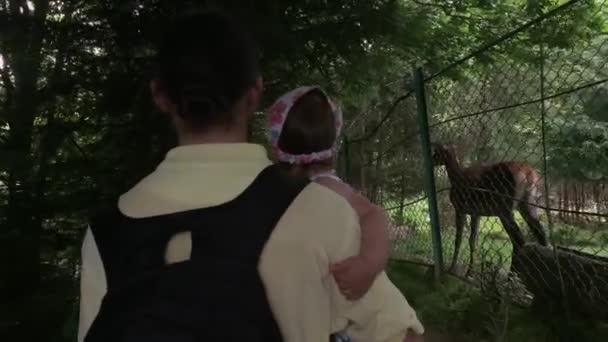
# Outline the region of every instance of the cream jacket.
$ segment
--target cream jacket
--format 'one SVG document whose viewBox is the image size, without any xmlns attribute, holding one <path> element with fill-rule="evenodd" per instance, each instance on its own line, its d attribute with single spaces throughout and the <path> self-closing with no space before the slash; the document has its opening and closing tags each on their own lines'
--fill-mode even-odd
<svg viewBox="0 0 608 342">
<path fill-rule="evenodd" d="M 356 214 L 344 199 L 326 188 L 314 183 L 306 187 L 294 201 L 277 225 L 262 254 L 259 269 L 268 294 L 270 304 L 286 342 L 315 342 L 326 341 L 331 333 L 346 329 L 356 342 L 402 342 L 409 327 L 422 334 L 423 329 L 414 312 L 403 296 L 383 273 L 378 278 L 368 293 L 359 301 L 349 302 L 340 293 L 328 270 L 330 264 L 356 254 L 359 250 L 360 228 Z M 123 214 L 132 217 L 145 217 L 213 206 L 232 200 L 249 186 L 258 174 L 271 163 L 263 147 L 251 144 L 210 144 L 179 147 L 170 152 L 156 170 L 119 199 L 119 207 Z M 77 340 L 82 341 L 97 313 L 106 289 L 105 272 L 93 236 L 87 231 L 82 247 L 81 293 L 79 335 Z M 172 239 L 166 251 L 167 262 L 175 262 L 187 259 L 190 253 L 191 241 L 187 232 Z M 238 232 L 234 232 L 234 239 L 240 238 Z"/>
</svg>

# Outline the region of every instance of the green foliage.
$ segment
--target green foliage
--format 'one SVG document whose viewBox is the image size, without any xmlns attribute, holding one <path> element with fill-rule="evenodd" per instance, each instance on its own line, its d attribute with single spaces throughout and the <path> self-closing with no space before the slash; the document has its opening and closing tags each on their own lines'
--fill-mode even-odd
<svg viewBox="0 0 608 342">
<path fill-rule="evenodd" d="M 405 295 L 408 301 L 416 311 L 430 338 L 435 337 L 441 341 L 465 342 L 470 341 L 537 342 L 571 341 L 599 341 L 608 338 L 608 327 L 604 324 L 565 316 L 565 312 L 539 312 L 529 308 L 522 307 L 506 299 L 495 300 L 487 297 L 485 293 L 453 278 L 446 278 L 444 282 L 436 287 L 431 287 L 426 280 L 426 268 L 400 262 L 394 262 L 389 265 L 388 272 L 389 276 Z"/>
<path fill-rule="evenodd" d="M 152 170 L 175 143 L 168 118 L 154 110 L 147 85 L 153 73 L 153 48 L 166 24 L 179 13 L 221 6 L 251 24 L 261 45 L 266 94 L 264 106 L 295 85 L 318 83 L 331 91 L 345 107 L 348 138 L 363 138 L 349 145 L 344 169 L 354 184 L 388 207 L 398 207 L 393 216 L 399 223 L 416 228 L 422 243 L 404 247 L 417 253 L 430 254 L 430 234 L 424 202 L 408 207 L 407 201 L 421 198 L 422 171 L 415 116 L 415 98 L 409 97 L 398 105 L 377 134 L 370 135 L 397 96 L 403 96 L 412 67 L 421 65 L 429 76 L 464 55 L 564 1 L 484 0 L 434 1 L 375 0 L 371 1 L 252 1 L 68 0 L 0 0 L 0 251 L 0 340 L 41 341 L 72 341 L 77 319 L 78 268 L 80 243 L 87 220 L 87 211 L 106 199 L 114 199 Z M 546 48 L 585 51 L 585 42 L 605 27 L 603 16 L 592 16 L 599 1 L 586 6 L 579 6 L 547 25 L 528 32 L 477 58 L 468 67 L 452 69 L 429 93 L 434 123 L 481 108 L 475 104 L 462 105 L 436 99 L 455 93 L 456 99 L 501 94 L 504 103 L 516 96 L 503 85 L 497 66 L 523 65 L 529 72 L 538 66 L 537 44 L 544 41 Z M 569 177 L 605 178 L 606 93 L 588 94 L 584 105 L 576 105 L 576 121 L 567 110 L 555 110 L 555 127 L 548 128 L 553 167 Z M 499 135 L 499 124 L 485 123 L 486 135 L 466 133 L 467 122 L 455 121 L 436 129 L 434 137 L 444 136 L 463 147 L 467 160 L 498 159 L 522 139 L 527 146 L 537 146 L 532 120 L 536 110 L 526 110 L 516 114 L 522 123 Z M 606 50 L 596 56 L 559 55 L 568 65 L 585 70 L 577 72 L 592 80 L 589 70 L 601 69 Z M 453 288 L 448 296 L 429 304 L 424 316 L 430 319 L 447 303 L 454 310 L 472 303 L 455 295 L 462 288 Z M 251 140 L 263 142 L 263 111 L 258 112 L 253 121 Z M 503 140 L 482 152 L 470 136 L 490 139 L 493 134 Z M 502 232 L 488 228 L 484 240 L 495 242 L 505 240 Z M 512 83 L 531 84 L 537 82 L 517 73 Z M 580 60 L 592 60 L 593 68 L 581 65 Z M 565 103 L 556 103 L 554 108 L 566 108 Z M 448 233 L 445 244 L 451 245 Z"/>
<path fill-rule="evenodd" d="M 608 123 L 594 120 L 589 115 L 572 115 L 567 118 L 554 120 L 549 127 L 549 141 L 551 148 L 551 169 L 558 171 L 561 177 L 593 181 L 605 180 L 608 176 Z"/>
<path fill-rule="evenodd" d="M 389 265 L 388 274 L 390 278 L 404 294 L 410 304 L 416 311 L 419 318 L 428 330 L 453 335 L 467 334 L 462 324 L 463 320 L 466 315 L 468 306 L 475 300 L 474 291 L 465 284 L 448 277 L 438 288 L 429 288 L 429 281 L 424 268 L 401 263 L 394 262 Z"/>
</svg>

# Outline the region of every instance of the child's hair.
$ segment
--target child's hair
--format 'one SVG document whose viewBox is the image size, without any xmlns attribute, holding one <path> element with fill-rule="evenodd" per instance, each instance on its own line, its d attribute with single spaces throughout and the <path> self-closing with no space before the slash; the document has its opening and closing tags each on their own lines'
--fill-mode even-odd
<svg viewBox="0 0 608 342">
<path fill-rule="evenodd" d="M 337 142 L 342 126 L 342 113 L 340 109 L 319 86 L 301 86 L 281 96 L 270 108 L 268 112 L 268 136 L 277 162 L 287 165 L 293 171 L 302 171 L 306 174 L 310 175 L 332 166 L 337 152 Z"/>
<path fill-rule="evenodd" d="M 258 51 L 255 42 L 237 22 L 224 14 L 214 11 L 208 11 L 178 19 L 175 24 L 167 33 L 160 47 L 157 58 L 158 66 L 158 81 L 170 100 L 177 105 L 180 117 L 194 129 L 201 130 L 217 125 L 229 125 L 233 120 L 232 110 L 234 106 L 247 89 L 254 85 L 259 74 Z"/>
<path fill-rule="evenodd" d="M 278 143 L 279 148 L 283 151 L 290 154 L 297 155 L 308 154 L 329 149 L 335 144 L 336 138 L 336 126 L 332 109 L 325 94 L 320 89 L 314 89 L 309 92 L 298 99 L 288 113 Z"/>
</svg>

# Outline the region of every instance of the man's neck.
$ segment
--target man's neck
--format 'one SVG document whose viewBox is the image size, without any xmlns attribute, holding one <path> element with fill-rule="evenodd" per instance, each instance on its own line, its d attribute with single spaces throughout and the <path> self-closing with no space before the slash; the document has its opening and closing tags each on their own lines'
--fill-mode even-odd
<svg viewBox="0 0 608 342">
<path fill-rule="evenodd" d="M 219 129 L 217 130 L 211 130 L 199 133 L 189 132 L 181 132 L 179 135 L 179 145 L 183 146 L 185 145 L 214 144 L 243 143 L 247 142 L 247 133 L 242 130 L 231 130 Z"/>
</svg>

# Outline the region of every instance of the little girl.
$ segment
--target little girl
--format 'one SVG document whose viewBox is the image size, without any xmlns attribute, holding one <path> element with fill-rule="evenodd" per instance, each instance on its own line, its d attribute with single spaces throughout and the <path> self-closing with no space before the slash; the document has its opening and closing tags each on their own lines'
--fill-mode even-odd
<svg viewBox="0 0 608 342">
<path fill-rule="evenodd" d="M 334 170 L 334 158 L 337 151 L 337 143 L 342 125 L 342 116 L 340 111 L 319 87 L 300 87 L 286 94 L 276 101 L 269 111 L 269 134 L 275 160 L 286 165 L 294 174 L 303 175 L 318 183 L 327 187 L 344 197 L 356 211 L 360 219 L 361 228 L 361 246 L 359 255 L 332 266 L 332 272 L 343 295 L 350 300 L 358 299 L 367 292 L 378 274 L 384 270 L 389 256 L 388 218 L 384 210 L 371 202 L 338 178 Z"/>
<path fill-rule="evenodd" d="M 388 218 L 385 210 L 373 203 L 338 178 L 334 169 L 334 161 L 337 150 L 337 143 L 343 123 L 341 111 L 318 86 L 297 88 L 284 95 L 275 102 L 269 111 L 268 131 L 274 159 L 283 164 L 295 175 L 302 175 L 334 191 L 346 199 L 359 216 L 361 229 L 361 240 L 360 253 L 337 264 L 331 266 L 332 273 L 340 290 L 348 300 L 357 300 L 368 291 L 375 279 L 384 269 L 389 256 L 390 244 L 388 236 Z M 346 341 L 345 337 L 333 336 L 338 341 Z"/>
</svg>

